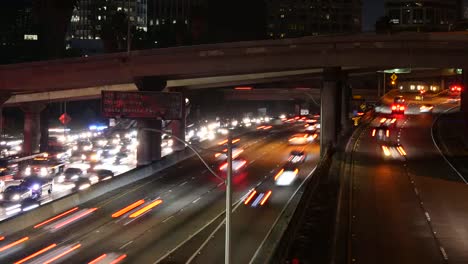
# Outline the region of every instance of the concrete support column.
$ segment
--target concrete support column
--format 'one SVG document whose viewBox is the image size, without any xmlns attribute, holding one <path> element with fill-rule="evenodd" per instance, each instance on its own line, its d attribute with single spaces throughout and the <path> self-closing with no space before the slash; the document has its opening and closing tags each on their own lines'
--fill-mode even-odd
<svg viewBox="0 0 468 264">
<path fill-rule="evenodd" d="M 40 152 L 44 152 L 48 151 L 49 145 L 49 116 L 50 114 L 49 107 L 46 106 L 44 110 L 40 113 L 40 140 Z"/>
<path fill-rule="evenodd" d="M 39 152 L 40 140 L 41 137 L 40 116 L 41 111 L 45 108 L 45 104 L 39 104 L 33 103 L 35 104 L 28 104 L 21 107 L 24 112 L 24 124 L 23 133 L 24 137 L 23 148 L 23 153 L 27 154 L 31 154 Z"/>
<path fill-rule="evenodd" d="M 137 150 L 137 166 L 141 166 L 148 165 L 152 163 L 152 150 L 154 146 L 153 146 L 151 138 L 155 133 L 151 132 L 147 130 L 143 130 L 146 128 L 150 128 L 150 120 L 138 120 L 137 127 L 138 125 L 138 142 L 139 142 Z"/>
<path fill-rule="evenodd" d="M 460 107 L 460 111 L 464 113 L 465 122 L 468 127 L 468 69 L 463 69 L 463 85 L 461 94 Z"/>
<path fill-rule="evenodd" d="M 341 98 L 341 94 L 338 94 L 340 82 L 341 72 L 341 68 L 337 67 L 331 68 L 325 68 L 323 75 L 323 82 L 321 90 L 321 131 L 320 135 L 321 145 L 321 155 L 323 155 L 325 150 L 327 146 L 335 147 L 337 142 L 338 133 L 338 129 L 340 125 L 339 119 L 339 109 L 338 105 Z"/>
<path fill-rule="evenodd" d="M 171 123 L 172 134 L 177 137 L 181 139 L 185 140 L 186 128 L 186 122 L 185 113 L 183 113 L 183 118 L 180 120 L 173 120 Z M 185 149 L 185 144 L 177 140 L 173 140 L 173 147 L 172 147 L 174 151 L 181 151 Z"/>
<path fill-rule="evenodd" d="M 339 105 L 341 105 L 340 109 L 341 111 L 340 122 L 341 120 L 341 133 L 344 134 L 351 128 L 351 121 L 349 117 L 350 107 L 350 102 L 352 93 L 351 88 L 348 84 L 347 81 L 347 75 L 343 73 L 340 86 L 341 94 L 341 101 Z"/>
<path fill-rule="evenodd" d="M 150 135 L 151 149 L 151 157 L 152 161 L 157 161 L 161 159 L 162 149 L 161 151 L 162 136 L 160 132 L 156 132 L 152 131 Z M 162 120 L 149 120 L 148 122 L 148 126 L 153 129 L 162 130 Z"/>
<path fill-rule="evenodd" d="M 137 151 L 137 166 L 142 166 L 151 164 L 154 161 L 161 160 L 161 133 L 153 131 L 145 130 L 145 128 L 151 129 L 155 129 L 162 130 L 162 120 L 138 120 L 138 141 L 139 143 Z M 140 91 L 163 91 L 166 87 L 167 81 L 161 77 L 151 76 L 143 76 L 141 77 L 135 78 L 134 82 Z"/>
</svg>

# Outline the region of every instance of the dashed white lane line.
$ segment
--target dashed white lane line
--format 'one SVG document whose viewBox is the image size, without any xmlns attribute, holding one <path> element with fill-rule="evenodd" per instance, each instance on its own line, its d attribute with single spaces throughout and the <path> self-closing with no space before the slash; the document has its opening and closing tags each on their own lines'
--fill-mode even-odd
<svg viewBox="0 0 468 264">
<path fill-rule="evenodd" d="M 175 216 L 173 215 L 170 216 L 161 222 L 163 222 L 164 223 L 173 218 Z"/>
<path fill-rule="evenodd" d="M 187 181 L 184 182 L 179 185 L 180 186 L 182 186 L 188 183 Z"/>
<path fill-rule="evenodd" d="M 198 198 L 193 201 L 192 202 L 192 203 L 196 203 L 202 198 L 200 197 Z"/>
<path fill-rule="evenodd" d="M 124 248 L 134 242 L 132 241 L 134 240 L 130 241 L 120 247 L 119 249 L 123 249 Z"/>
</svg>

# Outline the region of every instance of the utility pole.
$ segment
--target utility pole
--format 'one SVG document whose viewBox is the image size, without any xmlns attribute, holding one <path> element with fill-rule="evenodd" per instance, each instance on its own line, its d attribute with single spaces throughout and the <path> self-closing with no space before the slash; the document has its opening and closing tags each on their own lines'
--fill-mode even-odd
<svg viewBox="0 0 468 264">
<path fill-rule="evenodd" d="M 227 150 L 227 167 L 226 190 L 226 220 L 225 227 L 226 225 L 225 244 L 225 264 L 231 264 L 231 224 L 232 202 L 231 184 L 232 174 L 232 131 L 230 131 L 228 135 Z"/>
</svg>

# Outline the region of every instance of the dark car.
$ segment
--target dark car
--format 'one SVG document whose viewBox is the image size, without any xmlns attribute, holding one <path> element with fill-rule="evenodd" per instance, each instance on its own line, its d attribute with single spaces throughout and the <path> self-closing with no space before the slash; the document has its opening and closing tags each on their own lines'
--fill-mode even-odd
<svg viewBox="0 0 468 264">
<path fill-rule="evenodd" d="M 3 201 L 18 202 L 20 202 L 28 198 L 33 198 L 33 191 L 25 186 L 18 185 L 14 185 L 16 186 L 10 186 L 6 188 L 4 192 L 0 196 L 1 197 Z"/>
<path fill-rule="evenodd" d="M 102 169 L 98 169 L 100 170 L 95 170 L 94 172 L 98 177 L 100 182 L 101 181 L 102 181 L 110 179 L 113 177 L 114 177 L 114 173 L 110 170 Z"/>
<path fill-rule="evenodd" d="M 117 153 L 114 163 L 115 164 L 117 165 L 122 164 L 128 163 L 130 162 L 129 155 L 125 153 L 121 152 L 120 152 L 118 153 Z"/>
<path fill-rule="evenodd" d="M 63 174 L 58 177 L 58 182 L 74 182 L 78 180 L 84 173 L 82 169 L 76 168 L 67 168 L 64 172 Z"/>
<path fill-rule="evenodd" d="M 31 190 L 33 195 L 33 196 L 38 198 L 42 196 L 44 192 L 45 193 L 51 194 L 53 189 L 53 180 L 50 178 L 45 178 L 34 176 L 30 176 L 32 177 L 28 177 L 21 182 L 20 186 L 25 187 Z"/>
</svg>

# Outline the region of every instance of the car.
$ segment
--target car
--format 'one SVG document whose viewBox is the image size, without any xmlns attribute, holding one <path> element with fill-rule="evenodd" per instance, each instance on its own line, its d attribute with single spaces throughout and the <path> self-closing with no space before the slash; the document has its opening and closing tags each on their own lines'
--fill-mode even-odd
<svg viewBox="0 0 468 264">
<path fill-rule="evenodd" d="M 233 173 L 236 173 L 243 169 L 247 165 L 247 161 L 246 160 L 241 158 L 237 158 L 232 161 L 232 169 Z M 224 162 L 219 166 L 219 171 L 221 171 L 223 173 L 227 173 L 227 166 L 228 166 L 227 162 L 228 161 Z"/>
<path fill-rule="evenodd" d="M 388 127 L 384 125 L 380 125 L 379 127 L 374 127 L 372 131 L 372 137 L 375 137 L 379 140 L 385 140 L 389 138 L 390 138 L 390 131 L 389 127 Z"/>
<path fill-rule="evenodd" d="M 292 150 L 288 159 L 288 162 L 293 163 L 301 163 L 305 161 L 306 156 L 305 151 L 297 150 Z"/>
<path fill-rule="evenodd" d="M 296 179 L 299 172 L 299 169 L 294 166 L 285 166 L 275 175 L 274 180 L 276 185 L 279 186 L 287 186 L 292 184 L 295 180 Z"/>
<path fill-rule="evenodd" d="M 245 197 L 244 201 L 243 199 L 243 204 L 247 206 L 256 207 L 260 205 L 260 206 L 264 206 L 265 205 L 272 194 L 272 190 L 264 191 L 256 189 L 253 189 L 249 191 L 249 192 Z"/>
<path fill-rule="evenodd" d="M 129 155 L 123 152 L 118 152 L 116 156 L 114 162 L 115 165 L 125 164 L 130 163 L 130 160 Z"/>
<path fill-rule="evenodd" d="M 218 160 L 226 160 L 227 158 L 227 149 L 225 149 L 221 151 L 223 152 L 219 152 L 215 154 L 215 158 Z M 245 149 L 239 148 L 232 148 L 232 158 L 234 159 L 238 157 L 244 150 Z"/>
<path fill-rule="evenodd" d="M 308 143 L 309 134 L 296 134 L 292 136 L 291 136 L 288 141 L 290 145 L 304 145 Z"/>
<path fill-rule="evenodd" d="M 61 162 L 54 160 L 49 159 L 48 156 L 40 156 L 42 157 L 37 157 L 33 159 L 29 165 L 25 168 L 23 175 L 25 177 L 34 176 L 49 177 L 53 177 L 63 172 L 65 165 L 63 162 Z"/>
<path fill-rule="evenodd" d="M 89 175 L 85 175 L 78 177 L 74 183 L 75 185 L 74 190 L 77 191 L 83 190 L 88 188 L 92 185 L 99 182 L 99 178 L 97 175 L 91 174 L 87 174 Z"/>
<path fill-rule="evenodd" d="M 58 177 L 57 182 L 61 183 L 66 182 L 74 182 L 78 180 L 85 172 L 81 169 L 80 168 L 76 168 L 70 167 L 65 170 L 63 174 Z"/>
<path fill-rule="evenodd" d="M 17 185 L 13 185 L 8 187 L 7 187 L 4 192 L 0 195 L 1 200 L 5 201 L 14 202 L 20 202 L 28 198 L 33 198 L 33 191 L 25 186 Z"/>
<path fill-rule="evenodd" d="M 20 186 L 22 186 L 28 188 L 32 191 L 33 196 L 39 198 L 45 193 L 51 194 L 53 190 L 53 179 L 51 178 L 45 178 L 37 176 L 31 176 L 21 181 Z"/>
<path fill-rule="evenodd" d="M 98 169 L 93 172 L 99 179 L 99 181 L 104 181 L 110 179 L 115 176 L 113 172 L 111 170 L 103 169 Z"/>
<path fill-rule="evenodd" d="M 49 146 L 48 150 L 47 151 L 47 155 L 49 159 L 54 160 L 61 162 L 67 162 L 69 159 L 71 155 L 71 151 L 67 148 L 63 146 Z"/>
<path fill-rule="evenodd" d="M 400 95 L 401 96 L 398 96 L 394 97 L 394 103 L 397 104 L 404 104 L 405 102 L 405 101 L 404 97 Z"/>
<path fill-rule="evenodd" d="M 85 151 L 80 153 L 80 158 L 82 162 L 96 163 L 100 161 L 101 159 L 101 154 L 95 151 Z"/>
<path fill-rule="evenodd" d="M 424 104 L 420 106 L 420 113 L 428 113 L 432 112 L 432 111 L 434 107 L 433 105 L 429 104 Z"/>
<path fill-rule="evenodd" d="M 395 103 L 391 105 L 391 113 L 394 114 L 401 115 L 399 114 L 404 114 L 405 112 L 406 106 L 403 104 L 397 103 Z"/>
<path fill-rule="evenodd" d="M 93 147 L 93 143 L 88 140 L 79 140 L 75 146 L 73 146 L 73 151 L 81 152 L 84 151 L 91 151 Z"/>
</svg>

